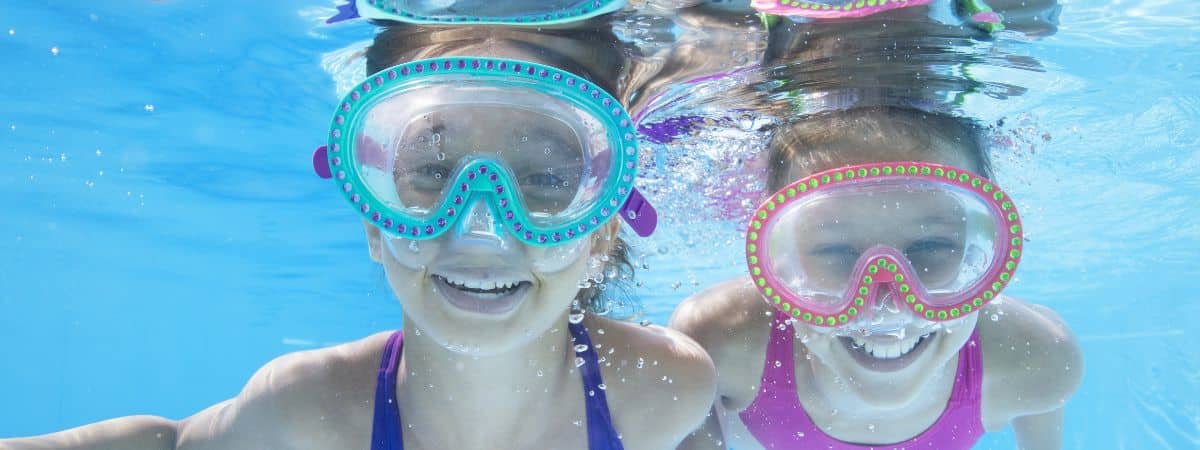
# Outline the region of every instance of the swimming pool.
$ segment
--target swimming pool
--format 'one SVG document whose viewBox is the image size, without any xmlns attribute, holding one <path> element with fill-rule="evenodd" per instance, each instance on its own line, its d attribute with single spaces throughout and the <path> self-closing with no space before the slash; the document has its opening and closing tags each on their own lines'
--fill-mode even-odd
<svg viewBox="0 0 1200 450">
<path fill-rule="evenodd" d="M 329 28 L 316 25 L 333 10 L 328 2 L 289 2 L 270 8 L 261 4 L 118 1 L 88 3 L 49 1 L 42 4 L 12 3 L 0 10 L 0 55 L 10 64 L 0 85 L 0 189 L 0 255 L 1 398 L 0 436 L 39 434 L 115 416 L 145 413 L 180 418 L 234 394 L 257 368 L 276 355 L 354 339 L 399 325 L 400 312 L 377 266 L 367 258 L 362 229 L 327 185 L 311 176 L 309 155 L 324 131 L 335 87 L 320 58 L 371 36 L 372 28 L 362 24 Z M 1031 90 L 1003 104 L 1012 150 L 997 160 L 999 179 L 1022 204 L 1029 241 L 1020 278 L 1009 293 L 1054 308 L 1073 327 L 1083 346 L 1087 371 L 1082 385 L 1067 409 L 1067 448 L 1200 448 L 1200 351 L 1196 347 L 1200 298 L 1189 286 L 1200 273 L 1200 65 L 1200 5 L 1175 2 L 1065 3 L 1058 34 L 1037 42 L 1012 44 L 1011 51 L 1041 60 L 1044 73 L 992 73 Z M 701 222 L 672 202 L 659 236 L 640 241 L 639 285 L 630 289 L 645 301 L 645 319 L 663 324 L 677 301 L 714 281 L 741 274 L 740 241 L 735 222 Z M 1011 434 L 988 435 L 979 448 L 1013 448 Z"/>
</svg>

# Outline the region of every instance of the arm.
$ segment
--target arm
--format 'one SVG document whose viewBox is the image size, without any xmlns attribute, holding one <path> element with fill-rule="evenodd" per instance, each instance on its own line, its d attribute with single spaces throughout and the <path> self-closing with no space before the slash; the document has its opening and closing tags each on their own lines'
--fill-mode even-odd
<svg viewBox="0 0 1200 450">
<path fill-rule="evenodd" d="M 51 449 L 72 450 L 76 449 L 103 450 L 174 450 L 177 436 L 177 423 L 163 418 L 151 416 L 132 416 L 109 420 L 37 437 L 0 440 L 0 450 L 34 450 Z"/>
<path fill-rule="evenodd" d="M 1019 450 L 1058 450 L 1062 448 L 1063 409 L 1059 408 L 1045 413 L 1017 417 L 1013 419 L 1012 423 Z"/>
<path fill-rule="evenodd" d="M 703 424 L 689 435 L 684 440 L 677 448 L 677 450 L 723 450 L 727 448 L 724 444 L 724 439 L 717 414 L 717 407 L 714 406 L 710 411 Z"/>
</svg>

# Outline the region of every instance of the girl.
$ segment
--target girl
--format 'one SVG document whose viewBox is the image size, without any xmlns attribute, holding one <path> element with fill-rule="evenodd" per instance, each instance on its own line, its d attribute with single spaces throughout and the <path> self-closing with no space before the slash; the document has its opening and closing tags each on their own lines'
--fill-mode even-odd
<svg viewBox="0 0 1200 450">
<path fill-rule="evenodd" d="M 683 302 L 672 316 L 671 325 L 696 339 L 711 354 L 719 372 L 718 400 L 704 428 L 692 436 L 682 448 L 809 448 L 813 449 L 900 448 L 968 449 L 985 433 L 1012 426 L 1022 449 L 1060 449 L 1062 410 L 1083 374 L 1078 346 L 1066 325 L 1049 309 L 997 294 L 1011 277 L 1020 256 L 1020 230 L 1014 204 L 995 187 L 979 127 L 968 120 L 904 108 L 864 107 L 818 114 L 782 128 L 771 141 L 768 198 L 753 218 L 747 237 L 747 260 L 752 276 L 724 282 Z"/>
<path fill-rule="evenodd" d="M 653 230 L 654 213 L 632 186 L 638 153 L 632 122 L 613 96 L 617 71 L 602 63 L 621 56 L 592 20 L 573 30 L 537 33 L 534 28 L 396 25 L 379 35 L 367 53 L 370 75 L 338 104 L 325 146 L 314 157 L 314 166 L 363 217 L 371 258 L 380 264 L 405 314 L 402 331 L 383 333 L 334 347 L 285 355 L 263 366 L 237 396 L 180 421 L 154 417 L 125 417 L 36 438 L 0 441 L 0 448 L 229 449 L 493 449 L 497 448 L 670 449 L 700 423 L 713 398 L 715 369 L 696 343 L 676 332 L 582 313 L 605 308 L 594 281 L 602 283 L 607 272 L 629 270 L 625 245 L 618 237 L 618 214 L 643 236 Z M 375 18 L 405 20 L 422 14 L 392 14 L 360 0 L 357 11 Z"/>
</svg>

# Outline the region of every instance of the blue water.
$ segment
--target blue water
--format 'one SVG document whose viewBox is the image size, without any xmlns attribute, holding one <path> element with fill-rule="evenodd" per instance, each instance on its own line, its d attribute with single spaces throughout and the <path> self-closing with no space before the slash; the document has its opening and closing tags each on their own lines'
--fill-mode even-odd
<svg viewBox="0 0 1200 450">
<path fill-rule="evenodd" d="M 329 186 L 311 175 L 310 151 L 323 137 L 336 86 L 320 61 L 372 35 L 367 25 L 317 26 L 332 10 L 331 2 L 278 2 L 48 1 L 0 5 L 0 192 L 0 437 L 39 434 L 121 415 L 150 413 L 179 419 L 235 394 L 255 369 L 279 354 L 346 341 L 400 325 L 400 311 L 377 266 L 368 260 L 361 224 Z M 1200 297 L 1194 288 L 1200 265 L 1200 3 L 1173 0 L 1064 3 L 1059 33 L 1040 41 L 1011 43 L 1010 51 L 1037 58 L 1047 68 L 1038 74 L 997 71 L 990 76 L 1030 88 L 1030 92 L 990 111 L 1005 118 L 1009 143 L 997 158 L 998 179 L 1021 204 L 1030 242 L 1012 295 L 1052 307 L 1072 326 L 1083 346 L 1086 376 L 1067 409 L 1066 448 L 1200 449 L 1200 352 L 1197 348 Z M 655 239 L 639 240 L 639 285 L 629 289 L 645 303 L 645 319 L 663 324 L 677 301 L 712 282 L 742 272 L 736 221 L 700 221 L 682 204 L 663 200 L 666 221 Z M 1015 448 L 1009 432 L 987 436 L 979 448 Z"/>
</svg>

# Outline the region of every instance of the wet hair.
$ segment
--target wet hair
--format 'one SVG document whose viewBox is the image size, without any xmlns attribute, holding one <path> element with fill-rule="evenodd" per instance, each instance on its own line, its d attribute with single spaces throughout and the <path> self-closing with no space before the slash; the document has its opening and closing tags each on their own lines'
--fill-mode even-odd
<svg viewBox="0 0 1200 450">
<path fill-rule="evenodd" d="M 406 61 L 461 53 L 463 49 L 481 45 L 502 45 L 534 53 L 546 64 L 578 75 L 601 87 L 615 96 L 617 81 L 621 76 L 623 55 L 617 44 L 618 40 L 605 21 L 594 20 L 565 29 L 546 29 L 528 30 L 519 28 L 470 26 L 462 27 L 429 27 L 381 21 L 375 23 L 385 27 L 366 50 L 367 75 Z M 591 312 L 605 312 L 613 310 L 613 304 L 628 304 L 629 298 L 617 299 L 618 295 L 627 295 L 621 283 L 631 279 L 634 273 L 629 244 L 618 234 L 612 241 L 604 262 L 602 284 L 590 283 L 576 294 L 574 307 Z"/>
<path fill-rule="evenodd" d="M 911 145 L 925 149 L 933 149 L 938 142 L 954 143 L 953 148 L 939 148 L 943 151 L 963 152 L 973 164 L 968 169 L 993 180 L 992 164 L 985 142 L 985 128 L 973 119 L 958 117 L 947 114 L 927 112 L 905 107 L 875 106 L 817 113 L 796 120 L 776 129 L 768 146 L 767 192 L 773 192 L 796 180 L 785 179 L 793 164 L 805 164 L 815 167 L 831 168 L 841 166 L 838 162 L 845 152 L 853 152 L 854 139 L 861 136 L 900 136 Z"/>
</svg>

